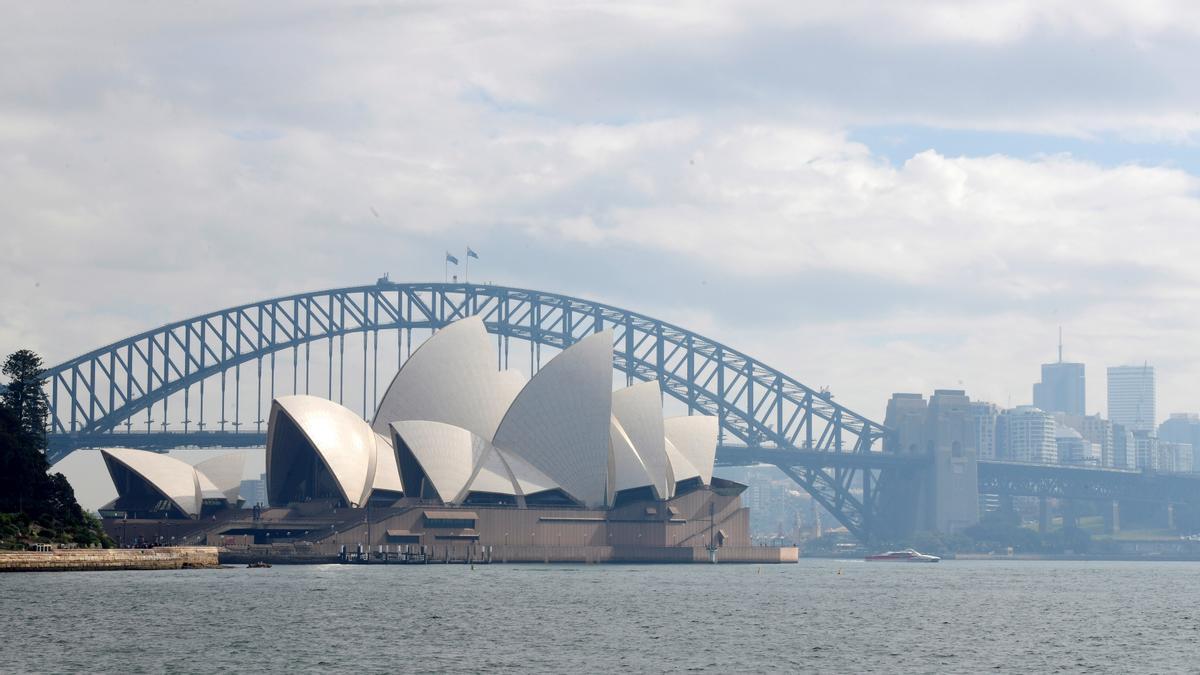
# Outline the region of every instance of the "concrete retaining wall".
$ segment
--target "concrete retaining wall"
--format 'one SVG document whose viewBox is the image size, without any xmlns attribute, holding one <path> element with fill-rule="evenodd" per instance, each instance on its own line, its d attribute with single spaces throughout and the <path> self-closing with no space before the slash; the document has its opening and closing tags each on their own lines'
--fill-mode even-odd
<svg viewBox="0 0 1200 675">
<path fill-rule="evenodd" d="M 0 572 L 39 571 L 145 570 L 217 567 L 218 563 L 218 547 L 163 547 L 148 549 L 64 549 L 45 552 L 18 552 L 0 551 Z"/>
<path fill-rule="evenodd" d="M 497 545 L 491 547 L 491 562 L 499 563 L 709 563 L 708 551 L 702 547 L 649 547 Z M 231 546 L 221 549 L 220 561 L 227 564 L 244 564 L 260 561 L 276 564 L 323 564 L 337 561 L 341 546 L 325 542 L 307 545 L 278 544 L 270 545 Z M 798 561 L 798 549 L 794 547 L 745 547 L 726 546 L 718 550 L 718 563 L 794 563 Z M 486 555 L 480 546 L 471 547 L 465 544 L 439 544 L 425 547 L 431 564 L 485 559 Z M 402 550 L 403 545 L 386 545 L 387 552 Z"/>
</svg>

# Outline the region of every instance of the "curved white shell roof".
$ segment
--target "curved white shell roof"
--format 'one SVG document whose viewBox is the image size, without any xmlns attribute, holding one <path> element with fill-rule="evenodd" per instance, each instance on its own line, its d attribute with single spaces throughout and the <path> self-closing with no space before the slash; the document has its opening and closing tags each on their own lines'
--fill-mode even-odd
<svg viewBox="0 0 1200 675">
<path fill-rule="evenodd" d="M 276 416 L 282 413 L 291 419 L 315 449 L 337 484 L 338 488 L 347 504 L 353 507 L 365 504 L 373 487 L 377 461 L 376 435 L 368 424 L 352 411 L 328 400 L 306 395 L 281 396 L 273 402 L 270 426 L 274 428 Z M 272 464 L 274 434 L 268 434 L 266 456 L 268 469 Z M 268 470 L 268 481 L 272 473 Z"/>
<path fill-rule="evenodd" d="M 670 493 L 668 477 L 669 462 L 666 456 L 661 390 L 657 380 L 633 385 L 613 392 L 613 414 L 626 433 L 642 462 L 658 495 L 664 497 Z"/>
<path fill-rule="evenodd" d="M 399 370 L 380 403 L 371 426 L 378 433 L 389 434 L 388 425 L 395 421 L 418 420 L 437 421 L 463 428 L 483 438 L 491 438 L 506 410 L 524 384 L 521 375 L 513 371 L 497 372 L 496 357 L 482 319 L 478 317 L 469 317 L 451 323 L 422 343 Z"/>
<path fill-rule="evenodd" d="M 197 472 L 211 480 L 212 483 L 230 503 L 236 503 L 240 496 L 240 486 L 243 474 L 245 461 L 245 454 L 240 452 L 234 452 L 207 459 L 194 465 Z"/>
<path fill-rule="evenodd" d="M 677 450 L 673 443 L 668 440 L 665 444 L 666 453 L 669 461 L 671 472 L 671 496 L 675 495 L 675 484 L 691 478 L 700 476 L 699 470 L 695 468 L 685 456 Z"/>
<path fill-rule="evenodd" d="M 516 496 L 522 496 L 559 488 L 557 484 L 527 462 L 498 448 L 488 441 L 466 430 L 442 422 L 418 421 L 394 422 L 391 426 L 397 442 L 404 445 L 417 461 L 440 499 L 448 504 L 461 503 L 472 492 L 485 492 Z M 415 497 L 420 486 L 408 486 Z"/>
<path fill-rule="evenodd" d="M 411 452 L 442 501 L 452 503 L 459 499 L 471 477 L 477 463 L 491 445 L 468 430 L 438 421 L 410 420 L 390 424 L 398 446 L 401 442 Z M 409 486 L 416 497 L 420 486 Z"/>
<path fill-rule="evenodd" d="M 587 337 L 559 354 L 544 366 L 522 389 L 501 421 L 494 438 L 495 445 L 524 459 L 557 483 L 572 496 L 590 506 L 602 506 L 606 501 L 612 392 L 612 331 L 605 331 Z"/>
<path fill-rule="evenodd" d="M 203 498 L 201 481 L 194 466 L 182 461 L 160 453 L 122 448 L 105 448 L 100 451 L 107 461 L 118 462 L 145 480 L 166 497 L 182 511 L 192 517 L 199 516 Z M 215 492 L 217 488 L 205 477 L 203 486 Z"/>
<path fill-rule="evenodd" d="M 389 438 L 375 432 L 377 463 L 372 487 L 372 491 L 387 491 L 400 493 L 404 491 L 402 482 L 397 463 L 395 451 Z"/>
<path fill-rule="evenodd" d="M 695 415 L 669 418 L 664 421 L 665 437 L 675 448 L 698 472 L 704 484 L 711 484 L 716 448 L 718 441 L 718 424 L 716 416 Z"/>
<path fill-rule="evenodd" d="M 450 324 L 425 342 L 402 367 L 386 392 L 372 425 L 363 421 L 351 410 L 316 396 L 284 396 L 273 402 L 271 426 L 283 415 L 290 421 L 285 448 L 302 448 L 297 430 L 317 453 L 348 505 L 361 506 L 375 489 L 420 497 L 421 485 L 403 485 L 406 479 L 425 476 L 428 488 L 446 503 L 460 503 L 471 491 L 525 496 L 556 489 L 589 506 L 604 506 L 615 492 L 651 485 L 660 498 L 673 497 L 677 482 L 698 477 L 710 484 L 717 437 L 716 418 L 697 416 L 662 420 L 661 387 L 652 381 L 612 392 L 612 333 L 608 331 L 588 336 L 554 358 L 528 383 L 516 371 L 497 371 L 492 346 L 481 318 L 471 317 Z M 210 482 L 203 471 L 195 471 L 196 500 L 217 487 L 228 496 L 233 469 L 222 462 L 214 462 Z M 277 434 L 271 431 L 267 443 L 268 477 L 272 475 L 273 458 L 287 463 L 287 456 L 273 457 Z"/>
<path fill-rule="evenodd" d="M 513 477 L 514 482 L 520 495 L 526 496 L 550 490 L 559 489 L 559 485 L 539 470 L 521 458 L 509 452 L 497 448 L 496 452 L 504 461 Z"/>
<path fill-rule="evenodd" d="M 475 474 L 458 498 L 458 501 L 464 500 L 470 492 L 484 492 L 515 496 L 521 494 L 507 465 L 497 449 L 489 444 L 488 448 L 475 470 Z"/>
<path fill-rule="evenodd" d="M 611 421 L 610 428 L 613 462 L 612 490 L 613 494 L 624 490 L 646 486 L 653 486 L 658 490 L 657 482 L 653 480 L 632 442 L 620 423 L 614 415 Z M 665 472 L 663 474 L 664 483 L 659 495 L 666 495 Z"/>
</svg>

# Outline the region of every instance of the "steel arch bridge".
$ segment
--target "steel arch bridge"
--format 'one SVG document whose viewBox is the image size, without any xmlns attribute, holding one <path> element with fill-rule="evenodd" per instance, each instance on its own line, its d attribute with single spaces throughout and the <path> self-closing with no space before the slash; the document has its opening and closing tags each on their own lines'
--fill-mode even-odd
<svg viewBox="0 0 1200 675">
<path fill-rule="evenodd" d="M 213 445 L 244 445 L 261 441 L 263 403 L 278 394 L 310 392 L 313 343 L 326 342 L 325 394 L 338 401 L 345 399 L 346 336 L 361 334 L 362 415 L 368 418 L 378 398 L 380 333 L 394 332 L 397 364 L 413 349 L 413 330 L 435 330 L 468 315 L 480 315 L 498 342 L 498 366 L 508 367 L 511 340 L 528 342 L 531 374 L 540 366 L 542 347 L 562 350 L 588 334 L 614 329 L 614 368 L 632 380 L 658 380 L 664 392 L 695 412 L 719 417 L 723 444 L 717 461 L 726 464 L 767 462 L 777 465 L 859 538 L 868 536 L 878 507 L 880 469 L 869 458 L 879 456 L 884 427 L 834 402 L 827 392 L 817 391 L 735 349 L 682 328 L 636 312 L 565 295 L 492 285 L 390 282 L 385 278 L 373 285 L 310 292 L 251 303 L 172 323 L 108 345 L 46 370 L 43 383 L 51 405 L 51 447 L 59 457 L 78 447 L 122 445 L 143 437 L 164 448 L 173 436 L 188 444 L 210 436 Z M 257 417 L 249 422 L 242 421 L 244 389 Z M 145 434 L 132 432 L 133 420 L 144 417 Z M 280 364 L 292 381 L 280 383 L 276 375 Z M 247 422 L 256 425 L 254 433 L 240 433 Z M 212 420 L 212 404 L 219 400 L 218 419 Z M 737 445 L 756 450 L 752 455 L 737 452 Z M 153 430 L 154 415 L 160 415 L 160 431 Z M 851 454 L 868 461 L 847 462 Z"/>
</svg>

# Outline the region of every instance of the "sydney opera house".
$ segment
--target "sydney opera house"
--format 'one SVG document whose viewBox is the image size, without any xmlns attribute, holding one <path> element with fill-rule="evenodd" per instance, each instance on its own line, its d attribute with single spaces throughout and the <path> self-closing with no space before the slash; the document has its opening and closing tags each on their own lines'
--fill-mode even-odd
<svg viewBox="0 0 1200 675">
<path fill-rule="evenodd" d="M 110 532 L 119 538 L 169 536 L 218 544 L 253 557 L 320 559 L 348 547 L 369 552 L 420 551 L 436 560 L 485 552 L 492 560 L 628 560 L 685 561 L 707 559 L 713 549 L 720 549 L 723 559 L 775 561 L 779 550 L 749 547 L 748 515 L 739 498 L 744 486 L 712 476 L 719 427 L 713 416 L 664 417 L 658 382 L 648 382 L 613 391 L 612 336 L 608 331 L 590 335 L 557 355 L 528 380 L 516 371 L 498 369 L 496 355 L 481 318 L 472 317 L 450 324 L 423 343 L 402 366 L 380 402 L 371 423 L 338 403 L 307 395 L 282 396 L 272 402 L 265 455 L 268 504 L 252 510 L 239 508 L 240 455 L 227 455 L 194 465 L 151 452 L 111 448 L 101 451 L 119 496 L 102 511 Z"/>
</svg>

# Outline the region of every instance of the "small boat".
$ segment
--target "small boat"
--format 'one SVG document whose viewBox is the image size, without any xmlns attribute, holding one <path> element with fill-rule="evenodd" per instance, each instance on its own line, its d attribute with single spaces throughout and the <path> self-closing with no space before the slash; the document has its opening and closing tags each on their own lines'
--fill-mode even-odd
<svg viewBox="0 0 1200 675">
<path fill-rule="evenodd" d="M 867 556 L 865 561 L 894 562 L 912 562 L 935 563 L 941 561 L 940 557 L 920 553 L 911 548 L 898 551 L 891 551 L 879 554 Z"/>
<path fill-rule="evenodd" d="M 258 561 L 250 563 L 245 567 L 250 568 L 272 568 L 271 564 L 267 563 L 263 561 Z"/>
</svg>

